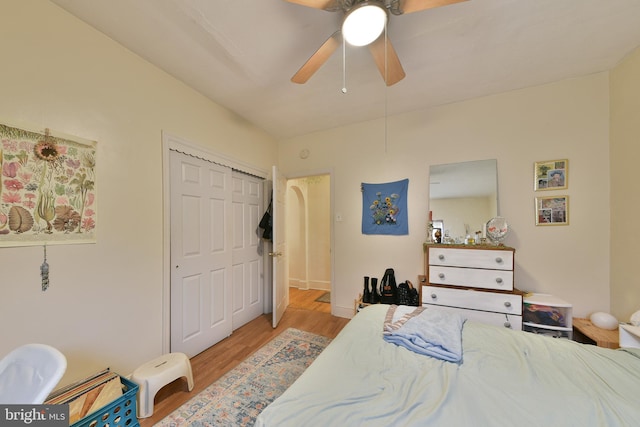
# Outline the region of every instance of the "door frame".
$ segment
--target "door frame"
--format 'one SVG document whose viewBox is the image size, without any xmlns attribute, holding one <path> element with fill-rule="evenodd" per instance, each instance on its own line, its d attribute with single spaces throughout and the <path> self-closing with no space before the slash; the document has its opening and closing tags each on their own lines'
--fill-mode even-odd
<svg viewBox="0 0 640 427">
<path fill-rule="evenodd" d="M 331 267 L 330 276 L 331 284 L 330 288 L 331 302 L 331 312 L 333 316 L 345 317 L 343 313 L 336 313 L 335 288 L 335 251 L 334 246 L 335 242 L 334 235 L 335 231 L 334 200 L 335 195 L 334 186 L 334 168 L 322 168 L 318 169 L 294 173 L 287 173 L 287 180 L 292 179 L 296 179 L 321 175 L 329 175 L 330 183 L 330 194 L 329 198 L 330 206 L 330 257 Z"/>
<path fill-rule="evenodd" d="M 162 275 L 162 354 L 170 353 L 170 311 L 171 261 L 170 250 L 171 225 L 170 174 L 170 151 L 178 151 L 202 159 L 230 167 L 230 168 L 256 176 L 266 181 L 269 176 L 269 172 L 247 163 L 216 152 L 204 146 L 191 142 L 162 130 L 162 185 L 163 203 L 162 210 L 163 214 Z M 264 205 L 267 200 L 263 197 L 263 210 L 268 206 Z M 263 265 L 267 261 L 263 254 Z"/>
</svg>

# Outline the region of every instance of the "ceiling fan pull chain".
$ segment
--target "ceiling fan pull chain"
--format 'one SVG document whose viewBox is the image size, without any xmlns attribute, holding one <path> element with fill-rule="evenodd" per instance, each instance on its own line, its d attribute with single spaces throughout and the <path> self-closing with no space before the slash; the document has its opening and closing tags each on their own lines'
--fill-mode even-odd
<svg viewBox="0 0 640 427">
<path fill-rule="evenodd" d="M 387 45 L 388 41 L 387 36 L 387 23 L 385 20 L 384 31 L 384 67 L 385 71 L 384 82 L 385 82 L 384 89 L 384 153 L 387 154 L 388 129 L 387 125 L 388 107 L 388 84 L 387 86 L 388 78 L 388 64 Z"/>
<path fill-rule="evenodd" d="M 343 83 L 341 91 L 343 94 L 347 94 L 346 81 L 346 42 L 344 37 L 342 37 L 342 43 L 343 63 Z"/>
</svg>

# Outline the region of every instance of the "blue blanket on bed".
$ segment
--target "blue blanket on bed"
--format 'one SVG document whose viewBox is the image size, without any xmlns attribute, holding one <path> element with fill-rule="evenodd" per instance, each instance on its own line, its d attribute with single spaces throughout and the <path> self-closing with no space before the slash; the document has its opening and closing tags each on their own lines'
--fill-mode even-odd
<svg viewBox="0 0 640 427">
<path fill-rule="evenodd" d="M 466 319 L 457 314 L 433 308 L 429 308 L 416 315 L 405 316 L 404 323 L 401 319 L 394 324 L 386 322 L 383 337 L 385 341 L 404 347 L 419 354 L 430 356 L 443 360 L 458 363 L 462 361 L 462 329 Z M 397 306 L 391 306 L 389 310 L 395 310 Z"/>
</svg>

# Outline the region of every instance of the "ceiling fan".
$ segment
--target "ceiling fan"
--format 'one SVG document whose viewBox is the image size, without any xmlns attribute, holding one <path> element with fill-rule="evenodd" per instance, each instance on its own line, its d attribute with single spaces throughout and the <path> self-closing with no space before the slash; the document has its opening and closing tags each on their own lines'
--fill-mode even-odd
<svg viewBox="0 0 640 427">
<path fill-rule="evenodd" d="M 291 79 L 293 83 L 305 84 L 309 79 L 330 57 L 340 44 L 343 38 L 350 44 L 358 46 L 368 45 L 375 62 L 387 86 L 391 86 L 404 78 L 405 74 L 396 52 L 388 38 L 383 33 L 390 13 L 394 15 L 400 15 L 461 2 L 466 0 L 284 0 L 292 3 L 332 12 L 342 11 L 344 15 L 342 28 L 333 33 L 294 75 Z M 351 32 L 351 24 L 357 26 L 375 24 L 371 34 L 363 40 L 352 40 L 351 36 L 358 37 Z"/>
</svg>

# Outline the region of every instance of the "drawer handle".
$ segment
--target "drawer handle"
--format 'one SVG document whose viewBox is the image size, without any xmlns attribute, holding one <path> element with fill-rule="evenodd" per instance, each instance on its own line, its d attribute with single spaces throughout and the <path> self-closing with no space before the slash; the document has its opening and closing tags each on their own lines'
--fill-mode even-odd
<svg viewBox="0 0 640 427">
<path fill-rule="evenodd" d="M 509 321 L 505 321 L 504 323 L 504 327 L 507 328 L 511 328 L 511 323 Z"/>
<path fill-rule="evenodd" d="M 445 257 L 443 254 L 439 254 L 438 257 L 438 259 L 442 261 L 443 259 L 444 261 Z"/>
<path fill-rule="evenodd" d="M 438 277 L 441 279 L 444 279 L 445 275 L 444 273 L 439 273 Z"/>
<path fill-rule="evenodd" d="M 436 299 L 437 297 L 438 296 L 434 293 L 432 293 L 431 296 L 432 299 Z"/>
<path fill-rule="evenodd" d="M 495 261 L 499 264 L 503 262 L 503 259 L 500 257 L 496 257 Z"/>
<path fill-rule="evenodd" d="M 499 277 L 497 279 L 496 277 L 496 281 L 498 284 L 502 284 L 503 283 L 503 279 Z"/>
<path fill-rule="evenodd" d="M 508 301 L 507 300 L 504 304 L 506 308 L 507 306 L 507 308 L 511 307 L 511 303 Z"/>
</svg>

